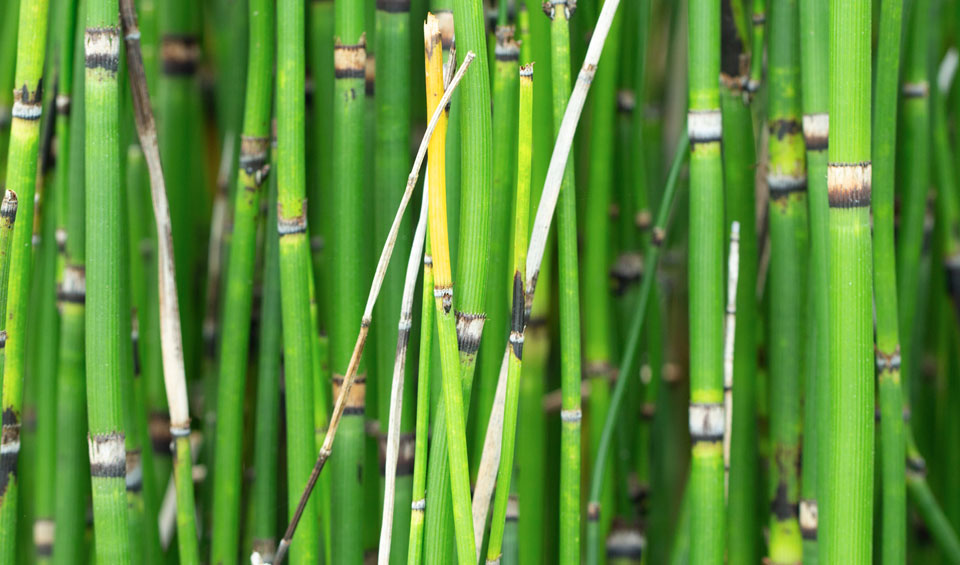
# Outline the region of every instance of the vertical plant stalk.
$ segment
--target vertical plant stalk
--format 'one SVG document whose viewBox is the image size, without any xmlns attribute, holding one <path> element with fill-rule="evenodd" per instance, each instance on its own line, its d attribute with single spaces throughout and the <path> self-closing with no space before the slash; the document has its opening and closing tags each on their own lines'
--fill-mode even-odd
<svg viewBox="0 0 960 565">
<path fill-rule="evenodd" d="M 559 301 L 561 388 L 560 502 L 559 554 L 562 563 L 567 565 L 579 563 L 581 552 L 580 506 L 582 405 L 581 400 L 581 371 L 580 298 L 576 210 L 575 174 L 573 161 L 564 159 L 566 165 L 559 180 L 560 204 L 557 227 L 559 284 L 561 289 Z M 555 0 L 543 8 L 550 20 L 551 52 L 551 80 L 554 136 L 559 137 L 568 102 L 571 96 L 570 19 L 576 6 L 563 0 Z M 533 304 L 532 296 L 536 282 L 528 266 L 528 303 Z M 546 185 L 540 199 L 540 208 L 549 198 Z"/>
<path fill-rule="evenodd" d="M 787 0 L 771 5 L 768 116 L 769 135 L 767 181 L 770 194 L 769 206 L 770 260 L 770 434 L 772 445 L 771 475 L 768 494 L 771 506 L 768 557 L 772 563 L 794 563 L 802 560 L 802 540 L 799 523 L 803 364 L 796 362 L 804 350 L 806 313 L 806 290 L 796 282 L 806 280 L 808 259 L 807 182 L 804 141 L 801 127 L 799 17 L 798 4 L 795 0 Z"/>
<path fill-rule="evenodd" d="M 126 50 L 128 73 L 134 104 L 134 115 L 138 134 L 150 175 L 151 198 L 157 234 L 159 266 L 158 273 L 160 332 L 165 390 L 170 411 L 170 434 L 173 439 L 174 475 L 177 497 L 177 533 L 180 562 L 186 564 L 199 563 L 198 545 L 196 535 L 189 411 L 185 374 L 171 222 L 157 138 L 157 131 L 152 112 L 144 67 L 139 44 L 140 34 L 137 24 L 134 0 L 121 0 L 120 7 Z"/>
<path fill-rule="evenodd" d="M 85 199 L 84 189 L 85 153 L 84 55 L 82 47 L 84 38 L 79 30 L 86 28 L 84 10 L 78 6 L 77 25 L 77 48 L 74 54 L 73 82 L 69 101 L 70 123 L 69 174 L 65 174 L 64 199 L 64 267 L 57 296 L 62 316 L 57 387 L 57 468 L 73 471 L 58 473 L 55 486 L 56 498 L 55 517 L 54 564 L 68 565 L 82 561 L 86 550 L 86 500 L 90 487 L 89 459 L 84 446 L 87 428 L 85 368 Z M 6 289 L 6 280 L 0 275 L 0 289 Z M 68 166 L 60 156 L 60 167 Z M 4 294 L 0 299 L 0 304 L 6 303 Z"/>
<path fill-rule="evenodd" d="M 493 84 L 493 136 L 495 140 L 493 157 L 492 194 L 490 208 L 490 230 L 486 309 L 490 317 L 484 324 L 484 329 L 498 336 L 508 333 L 510 308 L 509 297 L 510 261 L 511 206 L 513 202 L 516 177 L 518 85 L 518 75 L 520 46 L 514 39 L 514 27 L 503 25 L 496 28 L 496 37 Z M 489 339 L 481 343 L 478 360 L 480 373 L 477 378 L 476 412 L 473 416 L 473 436 L 471 440 L 471 477 L 475 482 L 486 434 L 486 424 L 491 412 L 497 387 L 502 351 L 498 340 Z"/>
<path fill-rule="evenodd" d="M 365 8 L 362 2 L 335 2 L 334 39 L 333 166 L 332 219 L 330 232 L 332 278 L 330 292 L 338 298 L 331 302 L 330 357 L 333 374 L 333 396 L 337 396 L 347 380 L 341 371 L 351 359 L 352 346 L 351 339 L 361 314 L 362 288 L 360 281 L 364 273 L 364 249 L 361 229 L 364 191 L 365 115 L 365 75 L 367 52 L 364 15 Z M 331 549 L 333 564 L 355 563 L 362 559 L 364 547 L 363 542 L 364 505 L 358 502 L 364 495 L 362 480 L 366 439 L 364 428 L 366 395 L 366 366 L 361 362 L 342 422 L 343 432 L 341 448 L 332 460 L 331 491 L 332 539 L 337 541 Z M 290 489 L 298 489 L 303 480 L 290 482 Z"/>
<path fill-rule="evenodd" d="M 582 310 L 583 374 L 590 387 L 588 411 L 592 422 L 604 422 L 610 405 L 611 379 L 616 370 L 613 364 L 614 325 L 610 287 L 612 228 L 609 213 L 613 201 L 614 179 L 614 138 L 616 87 L 618 77 L 620 50 L 620 18 L 616 17 L 610 30 L 611 41 L 605 48 L 596 74 L 590 120 L 589 165 L 586 187 L 581 187 L 581 194 L 588 187 L 589 195 L 584 204 L 581 293 Z M 606 510 L 598 517 L 588 512 L 588 520 L 600 519 L 600 538 L 605 539 L 609 533 L 616 510 L 614 494 L 614 464 L 608 464 L 603 467 L 607 475 L 602 482 L 605 486 L 599 503 Z M 589 426 L 589 459 L 596 461 L 602 426 Z"/>
<path fill-rule="evenodd" d="M 416 432 L 410 526 L 407 565 L 418 565 L 422 564 L 424 512 L 426 505 L 426 485 L 430 400 L 434 310 L 433 303 L 433 270 L 432 249 L 428 238 L 426 238 L 423 261 L 424 269 L 422 288 L 421 337 L 419 356 L 419 371 L 417 387 Z M 429 193 L 429 174 L 424 181 L 424 191 Z"/>
<path fill-rule="evenodd" d="M 737 313 L 736 345 L 733 352 L 733 381 L 736 385 L 732 392 L 733 409 L 725 414 L 725 428 L 736 428 L 738 434 L 729 433 L 730 443 L 729 471 L 727 477 L 727 519 L 739 526 L 726 529 L 727 560 L 732 565 L 753 565 L 761 560 L 758 533 L 761 529 L 759 495 L 759 463 L 757 433 L 757 298 L 756 289 L 758 250 L 756 219 L 755 170 L 757 159 L 751 110 L 745 89 L 749 76 L 751 56 L 745 49 L 749 44 L 746 22 L 740 23 L 738 17 L 750 21 L 743 2 L 728 0 L 722 3 L 721 20 L 721 104 L 724 133 L 722 144 L 726 221 L 735 221 L 740 225 L 738 289 L 735 308 Z M 762 44 L 758 56 L 762 57 Z"/>
<path fill-rule="evenodd" d="M 25 342 L 31 282 L 32 249 L 31 240 L 34 218 L 34 199 L 42 106 L 42 76 L 47 27 L 48 0 L 42 0 L 24 6 L 19 15 L 16 65 L 9 147 L 6 172 L 6 188 L 13 191 L 19 198 L 18 215 L 20 221 L 14 224 L 5 323 L 4 359 L 2 385 L 2 431 L 0 435 L 0 563 L 12 563 L 16 552 L 19 489 L 17 471 L 22 418 L 24 373 L 27 349 Z"/>
<path fill-rule="evenodd" d="M 880 441 L 882 532 L 880 538 L 882 563 L 892 565 L 906 561 L 906 442 L 903 413 L 904 405 L 900 374 L 900 345 L 898 321 L 897 278 L 895 255 L 894 198 L 898 91 L 903 1 L 885 0 L 881 4 L 879 45 L 874 99 L 877 106 L 873 116 L 871 152 L 876 171 L 873 197 L 873 284 L 876 318 L 875 362 L 880 401 Z"/>
<path fill-rule="evenodd" d="M 261 191 L 270 169 L 269 159 L 274 30 L 274 4 L 268 0 L 249 2 L 249 49 L 244 112 L 236 190 L 234 190 L 233 227 L 226 270 L 225 294 L 222 315 L 222 339 L 217 387 L 216 432 L 213 495 L 213 536 L 211 562 L 227 564 L 235 561 L 240 550 L 241 482 L 243 439 L 243 417 L 252 305 L 257 233 Z"/>
<path fill-rule="evenodd" d="M 405 187 L 405 191 L 377 264 L 354 349 L 333 408 L 329 426 L 315 464 L 301 495 L 290 523 L 279 546 L 274 565 L 279 565 L 285 555 L 313 488 L 326 462 L 330 457 L 334 440 L 346 407 L 347 398 L 354 383 L 359 363 L 368 335 L 372 311 L 378 297 L 396 240 L 402 218 L 418 180 L 421 167 L 434 131 L 440 122 L 451 96 L 475 58 L 473 53 L 468 52 L 444 93 L 426 128 Z"/>
<path fill-rule="evenodd" d="M 411 31 L 410 0 L 380 0 L 376 5 L 374 42 L 378 65 L 375 80 L 375 136 L 376 152 L 374 176 L 375 243 L 385 240 L 401 193 L 398 189 L 402 184 L 410 166 L 410 133 Z M 396 373 L 401 334 L 405 334 L 404 345 L 409 339 L 411 328 L 399 327 L 395 333 L 390 325 L 398 311 L 402 312 L 406 290 L 403 272 L 396 265 L 393 270 L 388 270 L 380 303 L 374 314 L 379 330 L 376 334 L 376 362 L 381 378 L 377 378 L 378 418 L 380 430 L 386 432 L 391 424 L 392 390 L 406 379 L 406 346 L 400 375 Z M 396 563 L 403 562 L 408 553 L 409 527 L 414 447 L 413 386 L 399 386 L 402 399 L 395 400 L 409 407 L 397 422 L 401 448 L 398 454 L 401 462 L 395 469 L 394 479 L 389 479 L 390 465 L 379 465 L 386 482 L 395 481 L 396 504 L 385 487 L 383 503 L 385 513 L 388 503 L 393 513 L 388 517 L 384 514 L 384 525 L 389 521 L 392 539 L 383 539 L 383 526 L 378 555 Z M 411 245 L 411 221 L 405 218 L 399 233 L 397 244 L 402 250 Z M 386 434 L 379 436 L 381 457 L 390 450 Z M 421 259 L 422 243 L 413 270 L 416 279 Z M 393 380 L 387 380 L 388 367 L 393 367 Z M 414 293 L 411 287 L 410 291 L 411 309 Z M 384 556 L 384 548 L 394 554 Z M 412 313 L 408 314 L 408 322 L 412 322 Z"/>
<path fill-rule="evenodd" d="M 610 409 L 604 422 L 598 453 L 591 478 L 588 504 L 589 512 L 600 513 L 600 500 L 604 476 L 602 467 L 609 463 L 608 455 L 629 379 L 628 375 L 635 374 L 640 338 L 656 280 L 656 271 L 666 238 L 666 231 L 677 189 L 677 183 L 682 165 L 688 153 L 689 139 L 686 134 L 682 134 L 675 153 L 655 222 L 652 229 L 650 245 L 645 253 L 642 279 L 637 301 L 624 346 L 615 387 L 611 398 Z M 599 558 L 601 538 L 599 521 L 587 520 L 587 563 L 595 564 Z"/>
<path fill-rule="evenodd" d="M 739 268 L 739 251 L 740 229 L 739 222 L 734 221 L 731 226 L 727 273 L 727 302 L 725 311 L 724 330 L 724 409 L 725 421 L 723 445 L 724 455 L 725 485 L 725 495 L 729 502 L 729 480 L 731 456 L 730 448 L 733 429 L 732 419 L 733 411 L 734 359 L 736 328 L 736 309 Z"/>
<path fill-rule="evenodd" d="M 403 414 L 405 370 L 408 343 L 412 326 L 412 313 L 415 288 L 422 256 L 427 221 L 428 191 L 424 191 L 420 214 L 410 252 L 403 289 L 393 374 L 391 381 L 388 428 L 385 438 L 385 480 L 383 510 L 378 551 L 378 564 L 389 565 L 391 556 L 395 500 L 397 496 L 397 484 L 398 462 L 402 455 L 404 467 L 411 468 L 414 454 L 409 451 L 416 446 L 401 440 L 400 427 Z M 407 508 L 400 508 L 405 514 Z"/>
<path fill-rule="evenodd" d="M 509 355 L 500 461 L 497 477 L 497 485 L 486 563 L 499 564 L 501 560 L 510 495 L 511 479 L 514 469 L 514 457 L 522 368 L 522 357 L 527 317 L 524 286 L 525 282 L 526 255 L 529 233 L 529 210 L 532 158 L 532 130 L 533 64 L 528 64 L 519 68 L 519 101 L 517 137 L 517 162 L 515 210 L 513 232 L 513 253 L 514 263 L 512 307 L 510 320 Z"/>
<path fill-rule="evenodd" d="M 831 433 L 828 420 L 829 370 L 829 299 L 828 200 L 827 177 L 829 123 L 828 106 L 828 81 L 823 80 L 828 73 L 828 0 L 801 0 L 800 5 L 800 27 L 803 127 L 807 164 L 810 247 L 809 291 L 807 360 L 805 390 L 801 497 L 799 504 L 799 521 L 803 545 L 804 565 L 814 565 L 819 562 L 818 510 L 823 491 L 820 481 L 827 460 L 825 446 Z"/>
<path fill-rule="evenodd" d="M 833 431 L 827 446 L 828 459 L 821 504 L 820 554 L 824 563 L 867 564 L 872 560 L 874 410 L 874 357 L 872 347 L 872 273 L 869 208 L 871 195 L 870 132 L 870 50 L 871 4 L 863 0 L 847 1 L 831 0 L 830 20 L 829 107 L 830 121 L 828 178 L 830 274 L 830 369 L 829 420 Z"/>
<path fill-rule="evenodd" d="M 8 155 L 12 121 L 13 84 L 16 60 L 19 17 L 18 19 L 20 1 L 8 0 L 3 5 L 0 47 L 0 179 L 6 180 L 7 175 Z"/>
<path fill-rule="evenodd" d="M 115 5 L 105 0 L 91 0 L 86 11 L 85 58 L 86 75 L 85 86 L 85 161 L 86 207 L 86 249 L 90 250 L 86 271 L 87 291 L 86 342 L 98 345 L 87 349 L 86 363 L 89 433 L 88 445 L 92 480 L 94 522 L 97 559 L 105 562 L 129 563 L 138 556 L 132 555 L 125 491 L 126 468 L 123 391 L 125 349 L 130 345 L 123 318 L 129 315 L 124 284 L 121 196 L 119 143 L 120 126 L 119 113 L 120 96 L 117 75 L 120 51 L 120 28 Z"/>
<path fill-rule="evenodd" d="M 478 69 L 468 77 L 459 95 L 460 175 L 459 246 L 456 255 L 459 292 L 456 316 L 458 340 L 462 369 L 463 405 L 469 409 L 477 354 L 486 317 L 486 299 L 492 193 L 492 120 L 488 54 L 482 3 L 469 0 L 453 0 L 456 43 L 459 53 L 474 52 L 478 57 Z M 447 417 L 446 399 L 443 395 L 444 400 L 437 407 L 434 427 L 434 440 L 430 449 L 427 492 L 444 493 L 427 499 L 425 548 L 427 560 L 431 562 L 446 558 L 451 549 L 450 542 L 455 538 L 451 519 L 450 478 L 446 457 Z M 434 260 L 439 251 L 434 245 Z"/>
<path fill-rule="evenodd" d="M 722 442 L 724 421 L 722 384 L 723 278 L 723 174 L 721 158 L 722 127 L 718 83 L 720 71 L 720 20 L 719 3 L 711 0 L 693 0 L 689 6 L 688 64 L 689 68 L 689 109 L 687 125 L 691 148 L 690 185 L 689 301 L 690 345 L 690 397 L 689 420 L 692 451 L 690 478 L 690 526 L 692 533 L 690 554 L 691 564 L 722 563 L 724 548 Z"/>
<path fill-rule="evenodd" d="M 312 338 L 313 334 L 309 306 L 309 248 L 306 213 L 304 135 L 305 81 L 304 42 L 304 3 L 296 0 L 284 0 L 278 3 L 277 20 L 277 119 L 278 207 L 279 261 L 280 271 L 286 402 L 288 510 L 293 512 L 302 485 L 307 479 L 315 443 L 314 435 Z M 317 522 L 317 504 L 307 504 L 296 512 L 306 513 L 306 522 L 312 526 L 300 532 L 292 558 L 293 563 L 314 563 L 319 558 L 318 535 L 314 528 Z M 362 57 L 360 83 L 362 88 Z"/>
<path fill-rule="evenodd" d="M 751 21 L 752 29 L 752 40 L 749 72 L 745 86 L 746 92 L 751 95 L 759 91 L 762 82 L 764 71 L 764 54 L 767 2 L 767 0 L 752 0 L 752 7 Z"/>
<path fill-rule="evenodd" d="M 457 323 L 453 309 L 453 285 L 450 262 L 446 220 L 446 190 L 445 167 L 446 122 L 445 115 L 441 120 L 436 134 L 430 141 L 428 175 L 436 181 L 430 185 L 430 234 L 434 271 L 434 294 L 440 343 L 443 389 L 446 413 L 447 460 L 452 498 L 458 560 L 461 565 L 468 565 L 476 561 L 474 531 L 470 509 L 471 497 L 466 442 L 464 396 L 461 391 L 460 360 L 457 354 Z M 424 26 L 425 68 L 428 112 L 436 112 L 443 92 L 443 71 L 441 38 L 438 21 L 431 13 Z"/>
</svg>

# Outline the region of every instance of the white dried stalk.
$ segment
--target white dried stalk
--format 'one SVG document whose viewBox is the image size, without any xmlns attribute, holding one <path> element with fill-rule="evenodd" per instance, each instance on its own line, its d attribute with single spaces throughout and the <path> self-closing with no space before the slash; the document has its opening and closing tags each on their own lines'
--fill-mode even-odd
<svg viewBox="0 0 960 565">
<path fill-rule="evenodd" d="M 477 550 L 477 559 L 479 563 L 486 521 L 495 487 L 500 462 L 505 406 L 506 384 L 508 372 L 509 346 L 503 357 L 500 370 L 493 404 L 485 436 L 479 469 L 472 502 L 472 513 L 474 524 L 475 546 Z"/>
<path fill-rule="evenodd" d="M 428 196 L 429 176 L 424 182 L 422 203 L 418 222 L 408 261 L 400 311 L 398 338 L 391 391 L 390 406 L 386 444 L 386 463 L 382 521 L 378 554 L 378 565 L 389 565 L 393 523 L 396 483 L 396 472 L 398 457 L 400 433 L 400 423 L 403 407 L 403 389 L 410 328 L 412 324 L 412 313 L 415 288 L 422 261 L 428 211 Z M 430 335 L 422 338 L 430 340 Z"/>
<path fill-rule="evenodd" d="M 739 222 L 733 221 L 731 228 L 730 245 L 728 263 L 727 303 L 725 317 L 724 352 L 724 403 L 725 423 L 723 441 L 723 446 L 725 490 L 725 498 L 728 493 L 730 465 L 730 449 L 732 433 L 732 422 L 734 374 L 734 353 L 736 322 L 736 302 L 739 273 L 739 249 L 740 227 Z"/>
</svg>

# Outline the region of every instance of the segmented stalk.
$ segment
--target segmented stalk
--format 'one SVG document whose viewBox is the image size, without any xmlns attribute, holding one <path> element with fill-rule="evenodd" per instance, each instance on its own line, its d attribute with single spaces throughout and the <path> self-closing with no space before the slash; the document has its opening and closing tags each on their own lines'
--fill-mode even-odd
<svg viewBox="0 0 960 565">
<path fill-rule="evenodd" d="M 279 249 L 277 231 L 270 228 L 276 224 L 277 214 L 277 175 L 270 175 L 268 182 L 268 192 L 266 200 L 266 226 L 264 251 L 257 376 L 256 422 L 254 444 L 254 462 L 255 476 L 251 495 L 253 502 L 251 533 L 252 552 L 257 552 L 266 563 L 273 563 L 277 546 L 276 531 L 278 508 L 277 481 L 279 477 L 278 463 L 280 434 L 280 360 L 282 344 L 279 267 L 278 262 Z M 276 164 L 275 137 L 273 150 L 270 155 L 272 166 Z"/>
<path fill-rule="evenodd" d="M 722 133 L 718 79 L 720 71 L 720 4 L 713 0 L 696 0 L 690 2 L 688 18 L 689 110 L 687 124 L 691 147 L 690 179 L 689 306 L 690 340 L 690 403 L 689 418 L 692 453 L 690 477 L 690 527 L 692 533 L 690 552 L 691 563 L 698 565 L 719 563 L 723 560 L 724 538 L 722 438 L 724 422 L 722 398 L 723 256 L 723 175 L 720 144 Z"/>
<path fill-rule="evenodd" d="M 739 281 L 735 306 L 737 319 L 733 364 L 732 414 L 725 414 L 726 420 L 737 431 L 730 436 L 729 478 L 727 484 L 727 520 L 738 525 L 726 530 L 727 558 L 730 565 L 752 565 L 760 561 L 760 546 L 757 534 L 760 530 L 759 495 L 759 462 L 757 438 L 757 317 L 756 285 L 758 256 L 755 191 L 755 174 L 756 154 L 751 111 L 744 94 L 748 79 L 750 55 L 745 49 L 749 39 L 741 34 L 734 0 L 727 0 L 722 3 L 721 22 L 722 49 L 721 62 L 721 107 L 724 126 L 723 163 L 726 221 L 740 223 Z"/>
<path fill-rule="evenodd" d="M 125 349 L 130 347 L 127 319 L 129 314 L 126 292 L 120 289 L 127 284 L 121 264 L 125 256 L 122 235 L 122 200 L 120 176 L 119 136 L 120 132 L 118 70 L 121 38 L 116 6 L 108 1 L 90 0 L 86 11 L 85 60 L 86 71 L 85 90 L 85 161 L 86 209 L 87 289 L 86 342 L 92 346 L 87 349 L 86 363 L 89 433 L 89 452 L 92 481 L 97 560 L 115 563 L 130 563 L 133 559 L 128 522 L 124 477 L 126 472 L 124 416 L 125 407 L 123 389 Z"/>
<path fill-rule="evenodd" d="M 416 433 L 408 551 L 407 564 L 412 565 L 421 565 L 423 552 L 423 532 L 426 490 L 427 460 L 429 428 L 432 347 L 434 322 L 433 285 L 434 287 L 432 250 L 429 237 L 425 239 L 421 324 L 421 338 L 419 354 L 419 371 L 417 387 L 416 422 Z M 424 190 L 429 191 L 429 178 L 425 178 Z"/>
<path fill-rule="evenodd" d="M 56 474 L 55 538 L 53 550 L 54 564 L 65 565 L 83 562 L 87 549 L 85 537 L 86 525 L 86 500 L 90 487 L 89 460 L 84 445 L 87 429 L 85 366 L 85 300 L 67 300 L 72 296 L 80 298 L 85 296 L 85 205 L 84 183 L 85 157 L 84 51 L 80 29 L 85 29 L 85 0 L 77 9 L 78 43 L 73 62 L 74 69 L 69 101 L 70 115 L 69 162 L 60 161 L 61 166 L 69 166 L 63 197 L 65 201 L 64 266 L 57 297 L 62 316 L 57 386 L 57 468 L 67 471 Z M 0 275 L 0 288 L 6 288 L 6 280 Z"/>
<path fill-rule="evenodd" d="M 832 431 L 826 450 L 828 459 L 819 514 L 822 518 L 820 555 L 825 563 L 866 564 L 872 560 L 874 409 L 874 362 L 872 336 L 872 260 L 870 234 L 870 188 L 871 184 L 870 145 L 870 49 L 871 3 L 863 0 L 845 1 L 831 0 L 829 52 L 829 108 L 830 120 L 828 180 L 830 279 L 830 369 L 829 420 Z"/>
<path fill-rule="evenodd" d="M 557 214 L 558 272 L 561 291 L 559 304 L 562 407 L 561 411 L 560 482 L 560 525 L 558 541 L 561 564 L 579 564 L 581 550 L 580 530 L 581 428 L 582 430 L 579 272 L 577 246 L 576 200 L 573 161 L 568 159 L 561 181 Z M 551 60 L 553 112 L 553 133 L 558 135 L 571 89 L 570 35 L 569 22 L 574 8 L 564 0 L 555 0 L 543 8 L 551 21 Z"/>
<path fill-rule="evenodd" d="M 489 68 L 482 3 L 471 0 L 454 0 L 456 49 L 461 53 L 472 51 L 477 54 L 477 70 L 466 78 L 459 94 L 460 160 L 461 177 L 457 261 L 456 271 L 459 284 L 456 318 L 458 340 L 462 369 L 463 405 L 469 408 L 477 354 L 486 316 L 487 269 L 490 234 L 490 215 L 492 196 L 492 128 Z M 426 556 L 432 562 L 442 559 L 449 553 L 449 542 L 454 539 L 453 524 L 450 519 L 451 505 L 448 498 L 450 475 L 446 464 L 447 438 L 446 398 L 444 394 L 444 401 L 437 407 L 433 443 L 431 449 L 427 491 L 445 494 L 429 498 L 426 514 Z M 434 244 L 434 260 L 438 259 L 439 248 Z M 460 550 L 460 559 L 467 559 Z"/>
<path fill-rule="evenodd" d="M 802 416 L 802 362 L 797 362 L 804 350 L 807 290 L 797 283 L 805 280 L 808 258 L 807 181 L 804 143 L 801 128 L 800 67 L 798 4 L 793 0 L 784 0 L 771 5 L 769 94 L 767 123 L 769 132 L 767 183 L 770 192 L 769 223 L 771 245 L 769 275 L 770 301 L 770 431 L 773 452 L 768 496 L 771 506 L 768 558 L 774 563 L 794 563 L 802 559 L 802 541 L 799 525 L 800 468 Z"/>
<path fill-rule="evenodd" d="M 428 173 L 431 180 L 429 209 L 430 215 L 429 227 L 434 270 L 434 291 L 442 366 L 443 394 L 446 413 L 446 457 L 452 497 L 458 560 L 461 565 L 471 564 L 476 560 L 473 527 L 470 508 L 470 488 L 466 446 L 464 398 L 460 384 L 460 360 L 456 352 L 457 328 L 453 308 L 453 290 L 446 225 L 445 132 L 445 115 L 430 141 Z M 429 14 L 424 28 L 425 46 L 425 73 L 427 92 L 427 112 L 433 113 L 438 105 L 443 89 L 443 74 L 441 37 L 437 19 Z M 478 66 L 483 69 L 485 64 L 481 58 Z"/>
<path fill-rule="evenodd" d="M 879 45 L 874 100 L 877 106 L 873 116 L 871 154 L 877 170 L 873 204 L 873 250 L 874 272 L 873 284 L 876 318 L 876 341 L 875 360 L 880 402 L 880 441 L 882 532 L 880 538 L 882 563 L 893 565 L 906 561 L 906 441 L 904 431 L 903 408 L 904 404 L 900 373 L 900 342 L 898 328 L 897 278 L 894 240 L 894 195 L 898 91 L 903 2 L 899 0 L 886 0 L 881 4 Z"/>
<path fill-rule="evenodd" d="M 33 214 L 42 103 L 42 77 L 47 24 L 48 0 L 41 0 L 27 6 L 19 14 L 17 51 L 11 126 L 6 175 L 6 188 L 17 194 L 19 201 L 18 212 L 19 220 L 14 227 L 7 298 L 5 353 L 2 384 L 2 428 L 0 436 L 0 564 L 12 563 L 16 552 L 19 488 L 16 471 L 19 452 L 23 402 L 24 369 L 27 351 L 25 343 L 31 282 Z"/>
<path fill-rule="evenodd" d="M 510 495 L 511 480 L 514 469 L 513 465 L 520 392 L 520 381 L 522 370 L 522 357 L 527 314 L 525 308 L 526 251 L 528 242 L 532 148 L 533 65 L 525 65 L 519 69 L 519 105 L 517 127 L 517 159 L 516 190 L 513 236 L 513 256 L 514 264 L 512 308 L 510 320 L 509 356 L 500 462 L 486 563 L 500 563 Z"/>
<path fill-rule="evenodd" d="M 829 130 L 828 101 L 828 83 L 824 79 L 828 72 L 828 2 L 824 0 L 800 0 L 800 26 L 803 126 L 807 163 L 810 246 L 809 293 L 807 347 L 804 393 L 804 416 L 801 498 L 799 504 L 799 521 L 803 545 L 803 560 L 806 565 L 819 563 L 818 516 L 818 501 L 822 495 L 818 477 L 825 471 L 826 457 L 825 444 L 830 433 L 826 398 L 829 393 L 829 277 L 828 226 L 827 151 Z"/>
<path fill-rule="evenodd" d="M 517 154 L 518 77 L 520 46 L 514 39 L 514 28 L 510 26 L 497 26 L 496 35 L 493 87 L 493 134 L 495 141 L 493 159 L 493 189 L 490 207 L 490 233 L 486 310 L 490 318 L 484 324 L 484 329 L 496 336 L 502 336 L 508 332 L 510 307 L 508 298 L 511 289 L 504 283 L 510 279 L 510 256 L 511 211 L 515 190 Z M 489 339 L 481 343 L 478 360 L 480 372 L 477 379 L 473 435 L 471 439 L 471 477 L 475 481 L 486 432 L 487 423 L 493 405 L 503 351 L 499 340 Z"/>
<path fill-rule="evenodd" d="M 236 190 L 234 190 L 233 227 L 227 264 L 217 391 L 215 470 L 213 489 L 213 535 L 211 563 L 234 563 L 239 552 L 244 403 L 250 331 L 254 274 L 261 189 L 270 170 L 269 159 L 274 30 L 274 4 L 269 0 L 258 0 L 249 2 L 249 51 L 244 112 Z"/>
<path fill-rule="evenodd" d="M 643 271 L 647 275 L 643 277 L 632 319 L 625 341 L 618 371 L 616 384 L 611 397 L 610 407 L 601 431 L 601 439 L 591 478 L 588 503 L 591 514 L 600 511 L 600 501 L 604 478 L 603 467 L 609 463 L 608 456 L 616 426 L 619 421 L 619 411 L 627 391 L 628 375 L 636 373 L 640 337 L 643 329 L 656 281 L 655 275 L 666 237 L 666 231 L 676 193 L 680 170 L 688 153 L 689 143 L 688 135 L 683 134 L 678 143 L 651 235 L 650 243 L 645 251 Z M 587 563 L 596 563 L 599 557 L 601 538 L 599 520 L 589 519 L 587 525 Z"/>
<path fill-rule="evenodd" d="M 305 195 L 304 98 L 304 2 L 296 0 L 282 0 L 278 3 L 277 20 L 277 132 L 279 264 L 280 270 L 286 402 L 288 512 L 293 516 L 303 488 L 307 481 L 315 453 L 311 341 L 313 334 L 309 310 L 309 257 Z M 311 526 L 296 534 L 290 560 L 295 563 L 314 563 L 318 560 L 317 505 L 308 501 L 302 511 L 305 522 Z M 343 295 L 343 302 L 351 304 L 350 295 Z M 349 191 L 344 185 L 338 193 Z M 346 277 L 348 273 L 340 271 L 340 277 Z"/>
<path fill-rule="evenodd" d="M 752 28 L 752 39 L 750 65 L 749 73 L 745 87 L 748 93 L 756 93 L 760 88 L 762 82 L 764 71 L 764 54 L 767 0 L 753 0 L 751 20 Z"/>
<path fill-rule="evenodd" d="M 386 240 L 410 165 L 410 91 L 408 85 L 411 81 L 410 24 L 410 0 L 379 0 L 375 17 L 375 51 L 377 55 L 377 65 L 375 93 L 376 151 L 374 178 L 375 245 Z M 377 364 L 380 376 L 377 380 L 378 418 L 381 433 L 379 450 L 381 457 L 388 452 L 385 443 L 390 418 L 391 376 L 398 350 L 398 336 L 404 331 L 395 326 L 397 313 L 402 311 L 402 298 L 404 283 L 403 263 L 398 259 L 388 271 L 375 316 L 378 330 L 375 335 Z M 395 503 L 391 523 L 390 562 L 403 563 L 408 551 L 411 490 L 412 486 L 414 427 L 414 386 L 401 387 L 403 410 L 399 423 L 400 441 L 396 471 Z M 396 244 L 401 250 L 410 247 L 412 239 L 411 222 L 405 218 L 401 224 Z M 411 371 L 404 366 L 405 374 L 398 377 L 405 381 Z M 387 467 L 380 464 L 380 477 Z"/>
</svg>

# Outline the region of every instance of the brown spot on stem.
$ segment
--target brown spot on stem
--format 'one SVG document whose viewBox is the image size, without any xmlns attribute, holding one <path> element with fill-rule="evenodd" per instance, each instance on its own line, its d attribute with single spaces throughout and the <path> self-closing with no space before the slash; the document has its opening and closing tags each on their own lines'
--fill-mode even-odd
<svg viewBox="0 0 960 565">
<path fill-rule="evenodd" d="M 348 392 L 345 402 L 344 415 L 363 415 L 365 408 L 366 374 L 355 376 Z M 333 398 L 339 398 L 344 382 L 344 376 L 339 374 L 335 374 L 332 380 L 333 384 Z"/>
<path fill-rule="evenodd" d="M 503 62 L 519 61 L 520 46 L 514 39 L 515 30 L 514 26 L 497 26 L 495 32 L 496 39 L 495 52 L 495 60 Z"/>
<path fill-rule="evenodd" d="M 800 121 L 794 118 L 789 119 L 779 119 L 771 121 L 768 126 L 770 134 L 782 141 L 785 137 L 800 134 L 802 130 Z"/>
<path fill-rule="evenodd" d="M 855 163 L 828 163 L 828 199 L 830 208 L 846 208 L 865 207 L 870 205 L 871 197 L 871 165 L 870 161 Z"/>
</svg>

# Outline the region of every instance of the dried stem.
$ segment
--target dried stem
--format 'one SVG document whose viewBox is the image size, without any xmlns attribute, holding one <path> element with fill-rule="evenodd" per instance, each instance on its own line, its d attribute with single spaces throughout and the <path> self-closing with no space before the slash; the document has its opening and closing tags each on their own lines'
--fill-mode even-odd
<svg viewBox="0 0 960 565">
<path fill-rule="evenodd" d="M 731 227 L 728 260 L 727 302 L 725 313 L 724 357 L 724 407 L 725 421 L 723 445 L 725 476 L 725 494 L 729 493 L 730 449 L 733 428 L 732 423 L 733 405 L 734 367 L 735 333 L 736 329 L 736 307 L 739 267 L 740 223 L 734 220 Z"/>
</svg>

